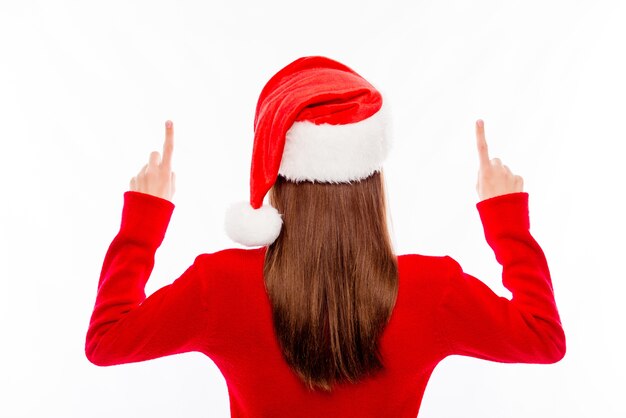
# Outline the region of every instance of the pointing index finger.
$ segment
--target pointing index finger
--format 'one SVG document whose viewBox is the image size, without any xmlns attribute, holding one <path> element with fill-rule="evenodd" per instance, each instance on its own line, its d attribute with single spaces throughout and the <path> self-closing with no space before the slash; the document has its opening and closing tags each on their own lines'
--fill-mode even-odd
<svg viewBox="0 0 626 418">
<path fill-rule="evenodd" d="M 166 130 L 165 135 L 165 140 L 163 148 L 163 152 L 161 166 L 171 171 L 171 162 L 173 150 L 174 143 L 173 136 L 174 136 L 173 129 L 173 125 L 172 121 L 168 120 L 165 125 Z"/>
<path fill-rule="evenodd" d="M 490 161 L 488 153 L 488 148 L 487 143 L 485 138 L 484 127 L 484 123 L 482 119 L 478 119 L 476 123 L 476 134 L 477 146 L 479 157 L 479 161 L 482 168 L 489 165 Z"/>
</svg>

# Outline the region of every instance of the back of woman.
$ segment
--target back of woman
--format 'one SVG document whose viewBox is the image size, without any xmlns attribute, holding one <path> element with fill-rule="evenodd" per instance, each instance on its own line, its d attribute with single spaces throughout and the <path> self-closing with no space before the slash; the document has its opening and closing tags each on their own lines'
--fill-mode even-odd
<svg viewBox="0 0 626 418">
<path fill-rule="evenodd" d="M 150 161 L 131 182 L 131 190 L 125 193 L 121 228 L 106 254 L 86 343 L 86 355 L 92 363 L 103 366 L 140 361 L 197 350 L 213 360 L 227 381 L 232 417 L 416 417 L 427 382 L 437 364 L 448 355 L 462 355 L 506 363 L 554 363 L 565 355 L 565 339 L 553 293 L 546 257 L 529 231 L 528 194 L 523 191 L 523 181 L 497 159 L 489 159 L 482 121 L 477 121 L 476 132 L 480 167 L 477 188 L 480 200 L 477 206 L 487 240 L 502 268 L 503 283 L 513 294 L 511 301 L 498 296 L 479 280 L 463 271 L 460 265 L 449 256 L 395 255 L 388 232 L 382 165 L 389 148 L 388 113 L 379 92 L 352 69 L 325 57 L 304 57 L 281 69 L 263 88 L 256 110 L 249 201 L 231 206 L 225 223 L 230 238 L 254 249 L 230 249 L 202 255 L 177 280 L 146 298 L 144 288 L 154 265 L 154 253 L 163 240 L 173 209 L 174 178 L 171 169 L 173 126 L 168 121 L 163 156 L 153 152 Z"/>
</svg>

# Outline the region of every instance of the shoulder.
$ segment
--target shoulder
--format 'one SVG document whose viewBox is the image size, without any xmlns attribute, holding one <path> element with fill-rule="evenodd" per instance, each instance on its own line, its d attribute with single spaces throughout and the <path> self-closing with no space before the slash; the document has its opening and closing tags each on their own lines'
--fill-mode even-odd
<svg viewBox="0 0 626 418">
<path fill-rule="evenodd" d="M 264 246 L 259 248 L 248 249 L 240 248 L 229 248 L 210 253 L 205 253 L 199 254 L 196 258 L 196 262 L 201 263 L 227 263 L 231 261 L 251 261 L 259 258 L 260 257 L 264 257 L 266 249 Z"/>
<path fill-rule="evenodd" d="M 266 247 L 252 249 L 232 248 L 220 250 L 212 253 L 204 253 L 197 256 L 193 263 L 205 271 L 215 271 L 234 272 L 258 267 L 259 263 L 263 263 L 265 257 Z"/>
<path fill-rule="evenodd" d="M 417 292 L 430 294 L 432 296 L 442 293 L 452 277 L 459 274 L 462 270 L 458 262 L 448 255 L 436 256 L 431 255 L 409 254 L 406 254 L 397 256 L 398 264 L 398 272 L 400 284 L 408 288 L 412 288 Z"/>
<path fill-rule="evenodd" d="M 243 280 L 251 278 L 262 277 L 266 248 L 263 247 L 252 249 L 233 248 L 225 249 L 211 253 L 204 253 L 197 256 L 193 264 L 202 277 L 204 282 L 209 282 L 212 288 L 216 289 L 223 285 L 229 288 L 237 287 L 239 283 Z"/>
<path fill-rule="evenodd" d="M 399 272 L 411 275 L 420 274 L 426 274 L 445 275 L 451 273 L 457 272 L 460 267 L 459 263 L 451 257 L 447 255 L 438 256 L 415 254 L 405 254 L 397 256 Z"/>
</svg>

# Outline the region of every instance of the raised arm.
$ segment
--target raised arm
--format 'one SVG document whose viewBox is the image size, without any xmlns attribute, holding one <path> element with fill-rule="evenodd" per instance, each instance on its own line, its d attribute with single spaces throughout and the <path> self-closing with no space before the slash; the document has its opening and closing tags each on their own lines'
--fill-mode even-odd
<svg viewBox="0 0 626 418">
<path fill-rule="evenodd" d="M 513 293 L 511 300 L 497 295 L 481 281 L 463 271 L 457 262 L 449 258 L 448 283 L 437 312 L 443 340 L 447 343 L 448 354 L 465 355 L 499 362 L 552 363 L 558 361 L 565 355 L 566 347 L 565 337 L 554 296 L 550 273 L 544 253 L 531 234 L 528 207 L 528 194 L 522 191 L 523 180 L 514 174 L 497 159 L 489 159 L 483 124 L 480 120 L 475 124 L 480 167 L 478 176 L 477 191 L 481 200 L 477 205 L 487 242 L 493 250 L 497 261 L 503 266 L 502 275 L 503 285 Z"/>
<path fill-rule="evenodd" d="M 174 181 L 171 169 L 171 156 L 173 148 L 173 125 L 168 120 L 162 161 L 158 152 L 150 154 L 150 160 L 131 181 L 131 191 L 124 193 L 124 204 L 120 230 L 110 245 L 105 257 L 100 276 L 95 304 L 87 333 L 85 349 L 87 358 L 93 363 L 99 365 L 109 365 L 141 361 L 172 354 L 202 350 L 203 338 L 209 328 L 209 318 L 206 314 L 202 268 L 199 258 L 173 283 L 162 288 L 147 298 L 144 289 L 153 269 L 155 252 L 162 243 L 174 206 L 170 201 L 174 191 Z"/>
<path fill-rule="evenodd" d="M 130 191 L 125 193 L 121 228 L 109 247 L 102 267 L 95 304 L 87 333 L 85 351 L 88 359 L 94 364 L 103 366 L 141 361 L 168 355 L 192 351 L 202 351 L 204 338 L 210 328 L 209 318 L 206 314 L 205 292 L 201 256 L 172 284 L 165 286 L 146 298 L 144 289 L 153 269 L 155 252 L 162 242 L 173 208 L 170 202 L 151 195 Z"/>
</svg>

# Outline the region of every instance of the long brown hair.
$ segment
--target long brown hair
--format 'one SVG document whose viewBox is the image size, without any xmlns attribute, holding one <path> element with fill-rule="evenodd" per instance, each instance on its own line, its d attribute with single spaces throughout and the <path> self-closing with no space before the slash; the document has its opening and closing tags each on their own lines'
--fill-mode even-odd
<svg viewBox="0 0 626 418">
<path fill-rule="evenodd" d="M 376 172 L 369 177 L 359 182 L 337 184 L 305 182 L 293 183 L 279 176 L 269 194 L 270 203 L 283 215 L 283 225 L 279 238 L 267 248 L 264 267 L 265 285 L 272 305 L 274 326 L 284 357 L 291 368 L 310 390 L 331 391 L 333 384 L 340 382 L 356 383 L 361 377 L 374 374 L 384 368 L 377 340 L 390 318 L 397 297 L 398 283 L 397 261 L 393 251 L 387 227 L 384 187 L 382 173 Z"/>
</svg>

